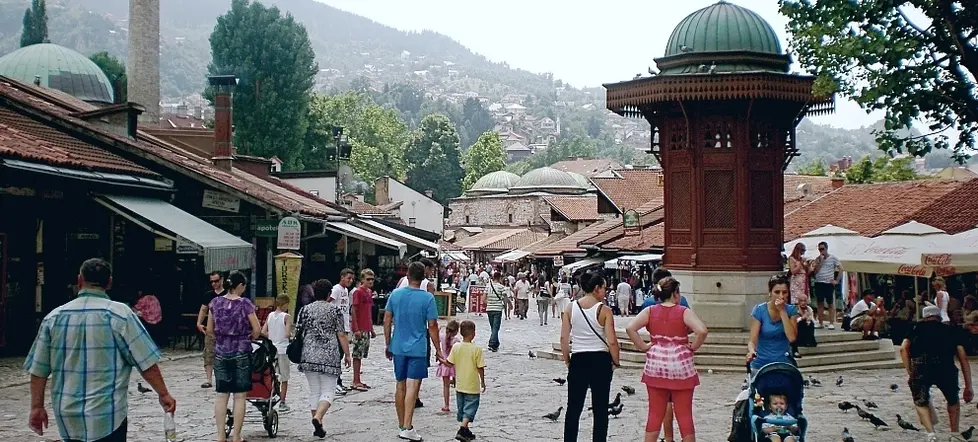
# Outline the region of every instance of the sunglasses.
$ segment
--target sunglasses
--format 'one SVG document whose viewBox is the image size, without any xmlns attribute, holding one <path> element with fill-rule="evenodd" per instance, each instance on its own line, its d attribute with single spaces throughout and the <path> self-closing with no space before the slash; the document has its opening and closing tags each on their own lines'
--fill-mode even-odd
<svg viewBox="0 0 978 442">
<path fill-rule="evenodd" d="M 375 281 L 375 278 L 366 278 L 366 281 Z"/>
<path fill-rule="evenodd" d="M 210 280 L 211 285 L 212 284 L 216 284 L 222 282 L 219 280 Z"/>
</svg>

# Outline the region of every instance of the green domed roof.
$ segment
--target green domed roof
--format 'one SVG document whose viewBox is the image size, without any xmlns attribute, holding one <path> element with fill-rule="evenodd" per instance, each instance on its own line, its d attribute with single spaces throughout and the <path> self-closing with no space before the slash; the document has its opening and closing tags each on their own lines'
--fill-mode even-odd
<svg viewBox="0 0 978 442">
<path fill-rule="evenodd" d="M 39 77 L 41 86 L 62 91 L 83 101 L 110 104 L 114 102 L 113 89 L 110 80 L 96 64 L 80 53 L 58 45 L 44 43 L 27 46 L 0 57 L 0 75 L 31 84 Z"/>
<path fill-rule="evenodd" d="M 548 167 L 544 167 L 532 170 L 526 174 L 514 185 L 510 189 L 511 192 L 521 193 L 537 191 L 555 193 L 580 193 L 586 190 L 570 173 L 552 168 Z"/>
<path fill-rule="evenodd" d="M 712 67 L 714 73 L 754 71 L 766 71 L 787 72 L 791 61 L 782 52 L 782 46 L 773 28 L 758 13 L 722 0 L 717 3 L 694 12 L 682 20 L 674 29 L 667 42 L 664 58 L 656 60 L 663 74 L 705 73 L 703 66 Z"/>
<path fill-rule="evenodd" d="M 588 189 L 592 187 L 592 185 L 589 179 L 583 175 L 575 172 L 566 172 L 571 175 L 579 185 L 583 188 Z"/>
<path fill-rule="evenodd" d="M 466 193 L 470 195 L 496 193 L 505 193 L 520 180 L 519 176 L 513 173 L 505 171 L 497 171 L 485 175 L 477 180 L 473 185 Z"/>
</svg>

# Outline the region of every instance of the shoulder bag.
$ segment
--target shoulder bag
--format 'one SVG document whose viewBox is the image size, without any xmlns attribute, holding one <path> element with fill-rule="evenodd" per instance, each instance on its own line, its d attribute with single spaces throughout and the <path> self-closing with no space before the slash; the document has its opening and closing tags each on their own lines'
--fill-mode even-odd
<svg viewBox="0 0 978 442">
<path fill-rule="evenodd" d="M 582 313 L 582 315 L 594 334 L 604 343 L 606 347 L 610 350 L 610 345 L 602 334 L 598 332 L 597 328 L 595 327 L 587 316 L 583 308 L 578 301 L 574 303 L 576 303 Z M 596 318 L 599 317 L 603 304 L 599 303 L 598 309 L 596 313 Z"/>
<path fill-rule="evenodd" d="M 286 352 L 288 359 L 293 363 L 297 364 L 301 362 L 303 347 L 303 343 L 306 325 L 307 316 L 308 316 L 307 312 L 304 309 L 300 318 L 298 318 L 298 323 L 295 337 L 290 342 L 287 347 Z"/>
</svg>

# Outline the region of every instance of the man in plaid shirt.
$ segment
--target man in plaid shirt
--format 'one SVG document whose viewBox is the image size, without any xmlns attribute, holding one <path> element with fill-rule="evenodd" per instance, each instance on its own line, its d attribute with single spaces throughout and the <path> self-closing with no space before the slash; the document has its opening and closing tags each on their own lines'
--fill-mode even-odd
<svg viewBox="0 0 978 442">
<path fill-rule="evenodd" d="M 45 390 L 50 376 L 54 415 L 63 441 L 84 441 L 113 442 L 126 440 L 128 407 L 127 400 L 129 379 L 133 367 L 137 368 L 145 380 L 159 394 L 159 401 L 165 412 L 174 412 L 177 402 L 170 396 L 159 368 L 160 352 L 134 312 L 125 304 L 111 301 L 105 291 L 112 285 L 111 268 L 105 260 L 94 258 L 83 262 L 78 276 L 79 292 L 77 298 L 55 309 L 44 318 L 24 367 L 31 376 L 31 407 L 28 426 L 40 436 L 48 425 L 48 417 L 44 405 Z"/>
</svg>

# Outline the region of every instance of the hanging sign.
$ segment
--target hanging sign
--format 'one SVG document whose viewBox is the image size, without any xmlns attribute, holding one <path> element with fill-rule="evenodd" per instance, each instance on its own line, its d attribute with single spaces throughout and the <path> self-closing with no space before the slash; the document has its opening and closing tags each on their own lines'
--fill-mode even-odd
<svg viewBox="0 0 978 442">
<path fill-rule="evenodd" d="M 241 200 L 225 193 L 209 190 L 204 190 L 202 202 L 202 207 L 223 211 L 237 213 L 240 211 L 240 206 Z"/>
<path fill-rule="evenodd" d="M 299 280 L 301 272 L 302 262 L 303 256 L 292 252 L 287 252 L 274 257 L 275 265 L 275 278 L 277 295 L 287 295 L 291 297 L 290 311 L 295 311 L 299 286 Z"/>
<path fill-rule="evenodd" d="M 255 236 L 262 237 L 277 238 L 278 234 L 278 226 L 280 221 L 275 219 L 258 219 L 255 221 L 254 232 Z"/>
<path fill-rule="evenodd" d="M 301 230 L 301 224 L 295 217 L 285 217 L 278 223 L 277 238 L 277 248 L 281 250 L 300 250 Z"/>
<path fill-rule="evenodd" d="M 640 217 L 637 211 L 632 209 L 624 212 L 623 217 L 623 230 L 626 235 L 631 235 L 638 234 L 640 230 Z"/>
</svg>

